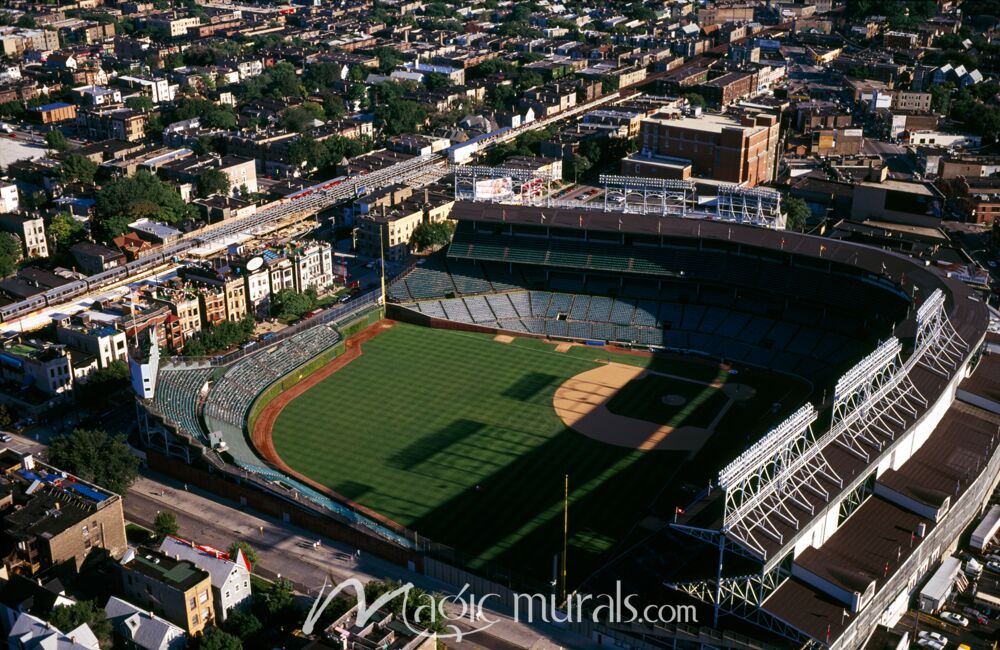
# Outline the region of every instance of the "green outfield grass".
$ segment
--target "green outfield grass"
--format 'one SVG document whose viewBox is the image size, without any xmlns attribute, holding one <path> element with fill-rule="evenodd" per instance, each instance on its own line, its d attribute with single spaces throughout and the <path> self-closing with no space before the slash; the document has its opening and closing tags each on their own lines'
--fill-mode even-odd
<svg viewBox="0 0 1000 650">
<path fill-rule="evenodd" d="M 549 579 L 553 556 L 561 547 L 563 475 L 570 475 L 570 565 L 580 581 L 644 515 L 671 512 L 678 499 L 675 489 L 682 479 L 705 480 L 716 469 L 704 461 L 694 468 L 680 452 L 641 452 L 605 445 L 566 429 L 552 408 L 552 394 L 563 381 L 610 359 L 707 381 L 729 378 L 711 365 L 692 359 L 652 359 L 582 346 L 558 354 L 550 344 L 524 337 L 503 345 L 490 336 L 398 324 L 365 343 L 358 358 L 286 406 L 275 425 L 272 437 L 279 455 L 293 468 L 435 541 L 457 548 L 479 563 L 497 563 L 539 579 Z M 734 428 L 728 444 L 743 448 L 747 419 Z M 761 412 L 769 412 L 771 401 L 762 395 Z"/>
</svg>

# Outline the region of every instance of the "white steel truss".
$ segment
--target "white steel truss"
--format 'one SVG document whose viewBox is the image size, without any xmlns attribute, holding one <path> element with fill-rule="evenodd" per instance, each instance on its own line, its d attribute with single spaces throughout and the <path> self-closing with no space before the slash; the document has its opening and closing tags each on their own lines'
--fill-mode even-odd
<svg viewBox="0 0 1000 650">
<path fill-rule="evenodd" d="M 919 308 L 916 317 L 917 329 L 914 353 L 911 358 L 935 373 L 948 377 L 956 369 L 969 347 L 951 324 L 945 308 L 945 295 L 940 289 L 936 289 Z"/>
<path fill-rule="evenodd" d="M 665 583 L 665 586 L 684 593 L 695 599 L 715 607 L 717 612 L 737 616 L 754 624 L 785 637 L 801 642 L 808 640 L 798 629 L 772 616 L 761 608 L 764 602 L 788 577 L 788 571 L 781 567 L 776 567 L 771 570 L 763 573 L 730 578 L 723 578 L 717 582 L 713 581 L 701 581 L 686 583 Z"/>
<path fill-rule="evenodd" d="M 884 438 L 892 439 L 896 428 L 905 427 L 908 420 L 915 420 L 918 414 L 918 405 L 926 406 L 927 402 L 914 385 L 901 359 L 902 344 L 893 336 L 884 342 L 841 377 L 835 388 L 829 439 L 868 462 L 871 458 L 870 449 L 881 450 L 884 446 Z"/>
<path fill-rule="evenodd" d="M 758 561 L 760 557 L 747 550 L 744 546 L 729 539 L 722 531 L 672 523 L 671 528 L 711 545 L 717 547 L 722 544 L 725 551 L 736 554 L 751 560 Z"/>
<path fill-rule="evenodd" d="M 763 188 L 746 188 L 732 184 L 719 186 L 717 204 L 718 217 L 722 220 L 731 221 L 738 223 L 781 229 L 785 228 L 785 219 L 781 212 L 781 194 L 775 190 Z"/>
<path fill-rule="evenodd" d="M 822 454 L 822 447 L 815 442 L 811 428 L 818 415 L 813 405 L 807 403 L 719 473 L 719 483 L 726 492 L 723 530 L 728 536 L 741 543 L 765 561 L 769 556 L 760 536 L 766 536 L 784 545 L 784 536 L 778 527 L 778 520 L 798 530 L 802 526 L 792 510 L 792 505 L 814 515 L 815 509 L 805 492 L 809 492 L 829 502 L 831 495 L 820 479 L 841 486 L 843 482 Z"/>
<path fill-rule="evenodd" d="M 600 175 L 600 182 L 604 187 L 604 211 L 620 211 L 628 213 L 655 214 L 684 217 L 688 215 L 689 207 L 696 204 L 697 198 L 695 184 L 690 181 L 671 180 L 613 175 Z"/>
</svg>

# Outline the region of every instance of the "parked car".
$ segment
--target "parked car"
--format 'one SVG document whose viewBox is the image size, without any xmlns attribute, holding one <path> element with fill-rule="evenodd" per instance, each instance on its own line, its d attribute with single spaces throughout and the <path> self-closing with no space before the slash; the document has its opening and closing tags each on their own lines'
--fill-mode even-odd
<svg viewBox="0 0 1000 650">
<path fill-rule="evenodd" d="M 917 639 L 917 645 L 923 648 L 928 648 L 931 650 L 942 650 L 945 646 L 939 642 L 934 639 L 927 637 Z"/>
<path fill-rule="evenodd" d="M 991 571 L 995 573 L 1000 573 L 1000 561 L 994 560 L 989 560 L 986 565 L 987 570 Z"/>
<path fill-rule="evenodd" d="M 970 621 L 966 617 L 950 611 L 945 611 L 940 614 L 940 618 L 945 621 L 961 627 L 967 627 Z"/>
<path fill-rule="evenodd" d="M 10 434 L 3 432 L 5 433 L 0 433 L 0 442 L 8 443 L 12 441 L 13 439 L 11 435 Z"/>
<path fill-rule="evenodd" d="M 938 642 L 947 645 L 947 638 L 942 634 L 938 632 L 934 631 L 920 631 L 918 634 L 918 638 L 930 638 Z"/>
</svg>

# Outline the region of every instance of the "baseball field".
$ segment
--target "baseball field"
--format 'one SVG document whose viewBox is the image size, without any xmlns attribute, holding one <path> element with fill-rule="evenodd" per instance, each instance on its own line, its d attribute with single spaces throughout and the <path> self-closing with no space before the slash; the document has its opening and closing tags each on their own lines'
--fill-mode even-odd
<svg viewBox="0 0 1000 650">
<path fill-rule="evenodd" d="M 471 565 L 493 563 L 541 580 L 550 579 L 554 556 L 562 547 L 563 476 L 569 474 L 569 561 L 571 585 L 599 567 L 640 522 L 667 522 L 675 506 L 690 500 L 691 486 L 703 487 L 719 468 L 805 399 L 808 388 L 798 381 L 755 370 L 730 368 L 696 358 L 613 352 L 600 347 L 554 344 L 535 339 L 467 333 L 383 321 L 355 344 L 354 354 L 279 409 L 270 431 L 273 451 L 293 471 L 430 539 L 465 552 Z"/>
</svg>

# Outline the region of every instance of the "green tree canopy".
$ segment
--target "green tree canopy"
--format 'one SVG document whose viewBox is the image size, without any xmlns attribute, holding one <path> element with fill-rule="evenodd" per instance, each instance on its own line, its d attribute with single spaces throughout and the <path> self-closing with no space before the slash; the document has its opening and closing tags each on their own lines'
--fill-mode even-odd
<svg viewBox="0 0 1000 650">
<path fill-rule="evenodd" d="M 194 638 L 194 650 L 242 650 L 243 646 L 240 638 L 217 627 L 212 626 L 207 628 L 202 636 Z"/>
<path fill-rule="evenodd" d="M 143 112 L 152 110 L 154 106 L 152 99 L 150 97 L 143 95 L 136 95 L 138 96 L 129 97 L 125 102 L 125 106 L 130 109 Z"/>
<path fill-rule="evenodd" d="M 92 183 L 98 168 L 98 164 L 86 157 L 75 153 L 71 153 L 64 157 L 62 162 L 60 174 L 64 181 L 74 181 L 84 183 Z"/>
<path fill-rule="evenodd" d="M 242 551 L 250 566 L 251 570 L 255 569 L 258 562 L 258 555 L 254 548 L 248 543 L 244 541 L 237 541 L 230 545 L 227 551 L 230 555 L 230 559 L 235 559 L 238 551 Z"/>
<path fill-rule="evenodd" d="M 786 227 L 791 230 L 798 230 L 804 227 L 811 214 L 807 204 L 803 199 L 796 197 L 786 197 L 783 202 L 783 207 L 787 216 Z"/>
<path fill-rule="evenodd" d="M 132 452 L 124 437 L 120 435 L 109 435 L 106 431 L 97 429 L 75 429 L 71 434 L 54 437 L 51 441 L 48 453 L 49 461 L 54 466 L 69 472 L 118 494 L 124 494 L 138 476 L 139 460 Z"/>
<path fill-rule="evenodd" d="M 12 234 L 4 232 L 0 234 L 0 277 L 6 277 L 14 273 L 17 269 L 17 265 L 22 258 L 22 249 L 21 244 L 17 237 Z"/>
<path fill-rule="evenodd" d="M 282 120 L 283 126 L 287 129 L 293 131 L 301 132 L 313 127 L 315 120 L 323 120 L 325 117 L 325 112 L 322 105 L 312 102 L 306 102 L 301 105 L 290 109 L 286 112 Z"/>
<path fill-rule="evenodd" d="M 67 149 L 69 145 L 68 141 L 65 137 L 62 132 L 57 129 L 53 129 L 46 134 L 45 139 L 48 147 L 56 151 L 63 151 Z"/>
<path fill-rule="evenodd" d="M 173 512 L 164 510 L 157 513 L 154 520 L 153 529 L 156 536 L 161 539 L 171 535 L 176 535 L 179 529 L 179 525 Z"/>
<path fill-rule="evenodd" d="M 318 301 L 316 290 L 310 287 L 304 292 L 300 293 L 290 289 L 284 289 L 277 292 L 273 297 L 271 307 L 272 314 L 285 320 L 297 319 L 306 313 L 315 309 Z"/>
<path fill-rule="evenodd" d="M 217 169 L 210 169 L 201 174 L 198 178 L 197 185 L 197 192 L 200 197 L 207 197 L 215 194 L 228 195 L 231 183 L 229 177 L 223 172 Z"/>
<path fill-rule="evenodd" d="M 450 242 L 454 227 L 452 223 L 448 221 L 441 222 L 422 222 L 412 231 L 410 244 L 416 250 L 422 250 L 434 246 L 444 245 Z"/>
<path fill-rule="evenodd" d="M 86 624 L 96 636 L 101 647 L 111 648 L 113 640 L 113 629 L 110 621 L 105 618 L 103 609 L 94 600 L 82 600 L 72 605 L 58 606 L 54 607 L 48 617 L 48 622 L 56 628 L 65 634 L 70 632 L 81 625 Z"/>
<path fill-rule="evenodd" d="M 93 226 L 94 236 L 104 241 L 110 241 L 113 237 L 124 233 L 127 229 L 127 224 L 137 219 L 145 217 L 172 224 L 190 216 L 193 212 L 173 187 L 163 182 L 145 170 L 139 170 L 131 177 L 117 178 L 106 185 L 96 194 L 95 215 Z"/>
</svg>

